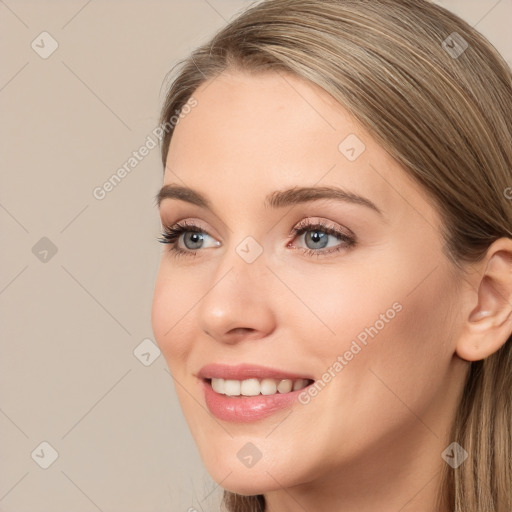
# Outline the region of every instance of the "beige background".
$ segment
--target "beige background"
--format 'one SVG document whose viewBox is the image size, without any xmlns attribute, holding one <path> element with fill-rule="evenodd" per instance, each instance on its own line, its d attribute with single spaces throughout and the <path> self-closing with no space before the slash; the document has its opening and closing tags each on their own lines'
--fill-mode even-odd
<svg viewBox="0 0 512 512">
<path fill-rule="evenodd" d="M 154 149 L 102 200 L 94 199 L 93 189 L 103 184 L 143 144 L 157 124 L 164 76 L 173 64 L 250 3 L 242 0 L 166 0 L 139 1 L 103 0 L 44 1 L 0 0 L 1 66 L 0 77 L 1 153 L 0 224 L 2 231 L 2 262 L 0 268 L 1 348 L 0 371 L 0 512 L 136 512 L 215 510 L 221 492 L 205 472 L 183 418 L 162 355 L 146 367 L 133 353 L 143 340 L 153 338 L 150 320 L 152 293 L 160 253 L 158 216 L 153 200 L 162 178 L 158 149 Z M 440 2 L 483 32 L 512 64 L 512 40 L 509 23 L 512 18 L 512 0 L 447 0 Z M 45 30 L 58 42 L 58 49 L 45 60 L 31 46 L 32 40 L 40 54 L 52 48 Z M 58 457 L 47 470 L 39 466 L 52 459 L 44 440 L 58 452 Z M 155 356 L 151 353 L 140 357 L 146 363 Z M 58 251 L 53 253 L 44 236 Z"/>
</svg>

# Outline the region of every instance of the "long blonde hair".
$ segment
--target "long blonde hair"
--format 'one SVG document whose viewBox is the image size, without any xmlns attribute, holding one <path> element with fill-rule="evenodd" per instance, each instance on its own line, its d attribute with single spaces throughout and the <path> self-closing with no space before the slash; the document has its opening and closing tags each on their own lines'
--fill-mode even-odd
<svg viewBox="0 0 512 512">
<path fill-rule="evenodd" d="M 504 59 L 482 35 L 454 14 L 426 0 L 266 0 L 245 11 L 179 64 L 179 72 L 170 85 L 160 118 L 163 124 L 181 110 L 199 85 L 228 69 L 255 72 L 268 70 L 291 73 L 320 86 L 354 115 L 384 149 L 388 151 L 423 188 L 437 206 L 442 217 L 446 254 L 456 264 L 480 261 L 491 243 L 502 236 L 512 238 L 512 195 L 507 193 L 512 185 L 512 73 Z M 452 512 L 511 512 L 512 506 L 512 335 L 500 350 L 483 360 L 471 363 L 450 438 L 459 443 L 471 456 L 455 470 L 445 464 L 438 503 L 448 503 Z M 242 496 L 225 491 L 224 504 L 229 512 L 255 512 L 265 510 L 264 496 Z M 170 129 L 162 141 L 161 149 L 164 168 L 172 134 Z"/>
</svg>

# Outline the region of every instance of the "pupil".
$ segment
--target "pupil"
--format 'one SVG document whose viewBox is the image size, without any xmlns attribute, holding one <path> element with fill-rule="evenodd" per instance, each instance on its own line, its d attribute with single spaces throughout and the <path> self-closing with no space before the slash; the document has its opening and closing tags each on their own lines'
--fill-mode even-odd
<svg viewBox="0 0 512 512">
<path fill-rule="evenodd" d="M 194 246 L 192 247 L 188 247 L 187 242 L 187 237 L 184 237 L 185 245 L 190 249 L 195 249 L 200 248 L 193 245 L 196 244 L 200 244 L 202 241 L 202 236 L 200 233 L 194 232 L 190 232 L 188 235 L 189 242 Z"/>
<path fill-rule="evenodd" d="M 326 246 L 327 244 L 327 235 L 321 231 L 317 230 L 315 231 L 310 231 L 306 237 L 306 241 L 311 240 L 313 244 L 317 244 L 320 243 L 320 247 L 313 247 L 316 248 L 322 248 Z"/>
</svg>

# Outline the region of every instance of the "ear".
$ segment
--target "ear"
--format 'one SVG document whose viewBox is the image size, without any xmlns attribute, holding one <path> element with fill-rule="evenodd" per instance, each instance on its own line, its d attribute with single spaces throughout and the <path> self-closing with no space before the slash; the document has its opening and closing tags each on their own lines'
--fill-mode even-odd
<svg viewBox="0 0 512 512">
<path fill-rule="evenodd" d="M 459 357 L 468 361 L 475 361 L 483 359 L 500 349 L 507 341 L 512 332 L 512 238 L 500 238 L 490 246 L 484 258 L 477 266 L 478 272 L 470 277 L 474 287 L 471 299 L 472 309 L 464 320 L 464 325 L 456 346 L 456 352 Z M 472 305 L 476 302 L 476 306 Z"/>
</svg>

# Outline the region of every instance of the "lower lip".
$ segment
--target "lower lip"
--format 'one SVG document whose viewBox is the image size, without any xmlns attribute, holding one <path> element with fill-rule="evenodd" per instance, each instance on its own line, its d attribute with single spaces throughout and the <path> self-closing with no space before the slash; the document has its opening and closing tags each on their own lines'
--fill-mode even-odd
<svg viewBox="0 0 512 512">
<path fill-rule="evenodd" d="M 298 401 L 298 396 L 305 388 L 287 393 L 270 395 L 259 395 L 250 397 L 242 396 L 238 396 L 232 397 L 217 393 L 212 388 L 208 381 L 203 381 L 203 385 L 206 404 L 211 413 L 217 418 L 221 420 L 233 422 L 243 423 L 255 421 L 263 419 L 281 410 L 291 406 Z"/>
</svg>

